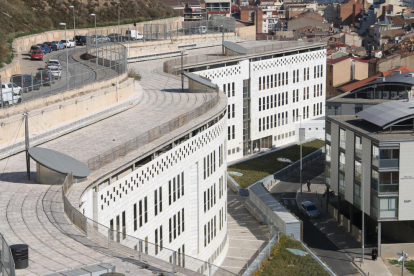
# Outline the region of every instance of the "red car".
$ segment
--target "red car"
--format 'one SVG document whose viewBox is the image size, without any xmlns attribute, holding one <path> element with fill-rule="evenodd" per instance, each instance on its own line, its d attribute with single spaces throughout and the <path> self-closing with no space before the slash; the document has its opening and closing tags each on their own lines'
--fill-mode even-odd
<svg viewBox="0 0 414 276">
<path fill-rule="evenodd" d="M 31 56 L 31 60 L 43 60 L 43 55 L 42 51 L 37 50 L 33 50 L 35 51 L 32 51 Z"/>
</svg>

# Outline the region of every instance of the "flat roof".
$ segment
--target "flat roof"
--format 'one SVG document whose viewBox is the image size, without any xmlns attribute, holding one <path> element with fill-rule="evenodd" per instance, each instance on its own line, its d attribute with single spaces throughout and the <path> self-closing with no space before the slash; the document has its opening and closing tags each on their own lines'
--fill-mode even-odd
<svg viewBox="0 0 414 276">
<path fill-rule="evenodd" d="M 380 77 L 376 80 L 372 82 L 369 83 L 369 85 L 378 84 L 406 84 L 413 85 L 414 87 L 414 74 L 410 72 L 408 73 L 404 73 L 398 74 L 400 73 L 395 73 L 391 75 L 384 77 Z"/>
<path fill-rule="evenodd" d="M 236 43 L 235 43 L 228 41 L 223 41 L 222 43 L 225 48 L 234 52 L 241 54 L 248 54 L 248 49 Z"/>
<path fill-rule="evenodd" d="M 51 170 L 59 173 L 66 174 L 72 172 L 74 177 L 85 178 L 90 175 L 91 171 L 85 164 L 79 161 L 74 158 L 60 152 L 54 150 L 43 148 L 38 147 L 34 147 L 29 149 L 29 155 L 37 162 L 47 168 Z"/>
<path fill-rule="evenodd" d="M 191 73 L 185 72 L 184 71 L 184 75 L 190 79 L 205 86 L 215 89 L 216 89 L 217 86 L 211 82 L 197 75 Z"/>
<path fill-rule="evenodd" d="M 365 120 L 380 127 L 385 128 L 390 126 L 403 120 L 405 120 L 414 116 L 414 98 L 410 101 L 404 100 L 396 100 L 390 101 L 373 106 L 365 109 L 356 114 L 357 117 Z"/>
</svg>

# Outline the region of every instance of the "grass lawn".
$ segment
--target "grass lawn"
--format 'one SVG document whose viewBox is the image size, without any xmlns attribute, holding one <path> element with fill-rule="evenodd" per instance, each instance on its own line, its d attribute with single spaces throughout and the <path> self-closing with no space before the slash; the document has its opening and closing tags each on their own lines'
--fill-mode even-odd
<svg viewBox="0 0 414 276">
<path fill-rule="evenodd" d="M 282 162 L 278 161 L 277 158 L 285 158 L 289 159 L 294 162 L 300 159 L 300 145 L 296 145 L 279 151 L 256 158 L 228 167 L 228 171 L 233 171 L 238 172 L 244 175 L 240 177 L 232 175 L 235 180 L 241 187 L 245 188 L 265 177 L 278 171 L 284 167 L 290 165 L 290 163 Z M 314 140 L 309 142 L 302 144 L 303 157 L 319 149 L 324 146 L 325 142 L 321 140 Z"/>
<path fill-rule="evenodd" d="M 264 268 L 259 271 L 257 271 L 252 275 L 269 276 L 277 275 L 290 276 L 313 276 L 320 275 L 322 276 L 329 275 L 327 271 L 324 270 L 322 266 L 313 259 L 309 254 L 302 256 L 294 254 L 287 250 L 287 248 L 298 249 L 306 252 L 306 249 L 304 249 L 299 241 L 292 240 L 292 239 L 286 236 L 283 236 L 280 241 L 279 245 L 273 247 L 271 257 L 263 262 Z"/>
<path fill-rule="evenodd" d="M 414 274 L 414 260 L 409 260 L 411 261 L 406 261 L 404 262 L 404 266 L 408 271 L 409 269 L 410 273 Z M 402 263 L 395 260 L 389 260 L 390 264 L 399 266 L 400 267 L 401 267 Z"/>
</svg>

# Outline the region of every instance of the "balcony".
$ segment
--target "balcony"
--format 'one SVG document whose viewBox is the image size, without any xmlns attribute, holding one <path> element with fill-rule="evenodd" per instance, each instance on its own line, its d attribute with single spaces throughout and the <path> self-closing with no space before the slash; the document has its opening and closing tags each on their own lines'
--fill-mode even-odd
<svg viewBox="0 0 414 276">
<path fill-rule="evenodd" d="M 399 166 L 399 159 L 380 159 L 379 162 L 379 167 L 382 168 L 398 168 Z"/>
<path fill-rule="evenodd" d="M 361 159 L 362 157 L 362 149 L 356 148 L 355 149 L 355 156 Z"/>
</svg>

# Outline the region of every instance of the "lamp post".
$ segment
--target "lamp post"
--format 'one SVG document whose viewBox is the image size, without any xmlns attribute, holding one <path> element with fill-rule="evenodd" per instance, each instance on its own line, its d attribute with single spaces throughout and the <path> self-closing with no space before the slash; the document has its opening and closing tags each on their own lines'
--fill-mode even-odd
<svg viewBox="0 0 414 276">
<path fill-rule="evenodd" d="M 74 22 L 73 24 L 74 28 L 73 26 L 74 30 L 74 42 L 75 40 L 74 53 L 76 50 L 76 40 L 75 38 L 76 34 L 75 19 L 75 10 L 74 6 L 70 6 L 68 7 L 73 9 L 73 18 Z"/>
<path fill-rule="evenodd" d="M 364 197 L 364 177 L 365 161 L 361 161 L 362 165 L 362 182 L 361 180 L 362 186 L 362 207 L 361 205 L 362 213 L 362 234 L 361 232 L 362 237 L 361 242 L 362 240 L 362 257 L 361 262 L 364 263 L 364 241 L 365 235 L 364 230 L 365 232 L 365 227 L 364 223 L 365 221 L 364 216 L 365 218 Z"/>
<path fill-rule="evenodd" d="M 300 117 L 300 124 L 299 133 L 300 151 L 300 195 L 302 199 L 302 181 L 303 183 L 302 176 L 302 143 L 305 137 L 305 128 L 302 128 L 302 115 L 296 115 Z"/>
<path fill-rule="evenodd" d="M 69 84 L 68 73 L 69 75 L 68 66 L 69 68 L 68 59 L 68 49 L 67 45 L 68 43 L 67 36 L 67 32 L 66 23 L 61 23 L 58 25 L 65 26 L 65 33 L 66 49 L 66 76 L 67 90 L 69 90 Z"/>
<path fill-rule="evenodd" d="M 116 2 L 118 5 L 118 35 L 120 35 L 120 2 Z"/>
<path fill-rule="evenodd" d="M 224 25 L 220 25 L 220 26 L 222 29 L 222 53 L 224 56 L 224 43 L 223 45 L 224 41 Z"/>
<path fill-rule="evenodd" d="M 397 255 L 401 256 L 398 258 L 397 259 L 398 262 L 402 262 L 402 276 L 404 276 L 404 262 L 405 262 L 408 255 L 408 254 L 404 252 L 404 250 L 401 251 L 403 252 L 397 252 Z"/>
<path fill-rule="evenodd" d="M 96 14 L 90 14 L 90 16 L 93 16 L 95 21 L 95 38 L 96 54 L 96 69 L 98 69 L 98 54 L 97 39 L 97 34 L 96 19 Z"/>
</svg>

